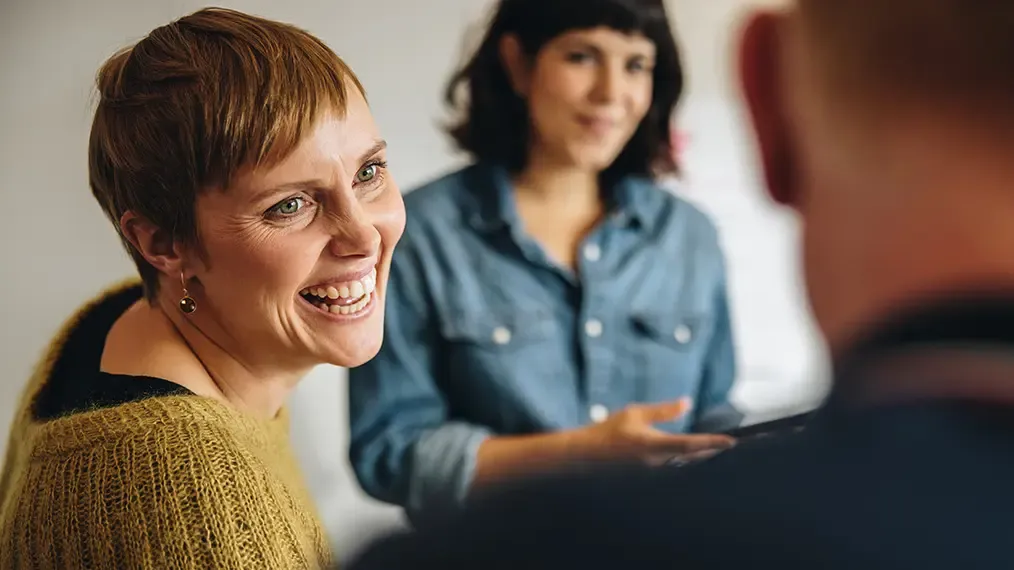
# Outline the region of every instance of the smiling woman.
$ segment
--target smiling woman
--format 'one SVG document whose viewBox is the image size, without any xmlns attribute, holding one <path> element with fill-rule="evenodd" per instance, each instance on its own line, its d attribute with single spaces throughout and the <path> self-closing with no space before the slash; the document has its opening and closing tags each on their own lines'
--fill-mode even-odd
<svg viewBox="0 0 1014 570">
<path fill-rule="evenodd" d="M 99 100 L 89 144 L 90 183 L 94 196 L 116 228 L 138 268 L 142 281 L 118 286 L 81 309 L 53 342 L 26 389 L 12 433 L 0 481 L 0 568 L 318 568 L 332 558 L 289 446 L 283 401 L 299 380 L 318 363 L 359 366 L 378 353 L 383 334 L 384 304 L 392 250 L 405 227 L 401 193 L 387 171 L 385 148 L 354 72 L 317 38 L 291 26 L 223 9 L 205 9 L 154 30 L 139 43 L 113 56 L 98 73 Z"/>
<path fill-rule="evenodd" d="M 456 116 L 448 134 L 476 163 L 408 193 L 406 234 L 394 256 L 385 343 L 376 358 L 350 371 L 351 463 L 364 490 L 375 498 L 404 506 L 416 525 L 453 511 L 479 492 L 508 480 L 575 463 L 629 460 L 655 462 L 698 450 L 730 445 L 730 438 L 712 433 L 736 426 L 741 416 L 728 402 L 735 371 L 724 262 L 716 229 L 703 213 L 659 187 L 655 178 L 676 172 L 668 128 L 683 85 L 682 67 L 663 0 L 501 0 L 478 50 L 451 80 L 446 95 Z"/>
</svg>

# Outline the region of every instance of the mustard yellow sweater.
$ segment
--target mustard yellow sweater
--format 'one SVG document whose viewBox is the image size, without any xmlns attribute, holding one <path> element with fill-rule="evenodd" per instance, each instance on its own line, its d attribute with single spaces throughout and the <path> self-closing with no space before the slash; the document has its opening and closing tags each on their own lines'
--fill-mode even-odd
<svg viewBox="0 0 1014 570">
<path fill-rule="evenodd" d="M 32 409 L 37 394 L 50 378 L 53 366 L 64 350 L 64 344 L 83 316 L 102 303 L 104 296 L 90 304 L 71 320 L 59 334 L 33 376 L 19 404 L 0 477 L 0 567 L 4 570 L 35 569 L 295 569 L 327 567 L 331 562 L 325 536 L 299 472 L 288 440 L 287 417 L 267 421 L 256 419 L 210 399 L 188 394 L 156 397 L 82 411 L 40 421 Z"/>
</svg>

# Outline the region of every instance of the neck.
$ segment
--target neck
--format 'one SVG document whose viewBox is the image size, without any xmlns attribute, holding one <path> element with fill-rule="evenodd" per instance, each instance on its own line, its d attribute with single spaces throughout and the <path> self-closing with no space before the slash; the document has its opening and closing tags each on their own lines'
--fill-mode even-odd
<svg viewBox="0 0 1014 570">
<path fill-rule="evenodd" d="M 184 343 L 189 350 L 180 355 L 179 367 L 187 367 L 180 371 L 179 382 L 196 394 L 221 400 L 244 412 L 268 419 L 275 417 L 296 385 L 309 372 L 310 367 L 289 367 L 277 366 L 280 359 L 266 358 L 246 358 L 238 348 L 243 346 L 220 328 L 207 321 L 199 321 L 180 314 L 174 304 L 163 301 L 158 308 L 152 308 L 152 312 L 169 324 L 176 334 L 176 338 Z"/>
<path fill-rule="evenodd" d="M 840 188 L 853 190 L 833 193 L 841 198 L 803 207 L 808 279 L 814 311 L 833 353 L 840 353 L 870 326 L 900 308 L 941 296 L 985 290 L 1014 290 L 1014 162 L 1009 159 L 1013 147 L 978 137 L 949 133 L 908 131 L 908 136 L 897 135 L 878 151 L 877 168 L 852 169 L 870 176 L 856 176 Z"/>
<path fill-rule="evenodd" d="M 523 197 L 549 205 L 560 203 L 566 203 L 569 209 L 579 208 L 583 204 L 597 207 L 601 201 L 598 173 L 571 165 L 564 165 L 544 157 L 545 153 L 533 152 L 526 167 L 515 179 L 516 192 Z"/>
</svg>

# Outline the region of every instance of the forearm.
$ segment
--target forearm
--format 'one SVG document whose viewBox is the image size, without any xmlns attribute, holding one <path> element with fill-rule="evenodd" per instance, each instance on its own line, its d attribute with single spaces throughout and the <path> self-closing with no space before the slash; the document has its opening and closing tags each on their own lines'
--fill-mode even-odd
<svg viewBox="0 0 1014 570">
<path fill-rule="evenodd" d="M 538 475 L 546 472 L 566 468 L 591 459 L 591 455 L 583 444 L 578 429 L 558 432 L 530 435 L 490 437 L 483 441 L 478 450 L 476 467 L 473 482 L 473 488 L 527 476 Z"/>
</svg>

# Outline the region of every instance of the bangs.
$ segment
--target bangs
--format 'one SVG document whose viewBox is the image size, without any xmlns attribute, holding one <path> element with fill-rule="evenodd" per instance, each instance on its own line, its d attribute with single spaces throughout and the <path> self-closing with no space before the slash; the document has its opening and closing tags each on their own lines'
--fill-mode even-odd
<svg viewBox="0 0 1014 570">
<path fill-rule="evenodd" d="M 226 187 L 238 170 L 248 167 L 271 167 L 289 156 L 323 116 L 330 113 L 340 117 L 345 116 L 349 98 L 357 90 L 365 97 L 362 86 L 350 68 L 328 48 L 317 41 L 304 37 L 302 42 L 285 41 L 273 42 L 265 37 L 266 46 L 222 45 L 220 74 L 206 101 L 218 103 L 204 107 L 204 123 L 207 143 L 200 161 L 207 171 L 198 178 Z"/>
<path fill-rule="evenodd" d="M 540 46 L 552 39 L 569 31 L 605 27 L 627 34 L 643 34 L 655 43 L 670 34 L 668 21 L 664 10 L 655 2 L 645 2 L 641 0 L 559 0 L 551 2 L 536 0 L 505 0 L 504 29 L 509 31 L 522 30 L 523 42 L 528 46 Z M 538 17 L 532 18 L 532 10 L 538 5 Z"/>
<path fill-rule="evenodd" d="M 99 98 L 89 138 L 89 183 L 93 194 L 119 233 L 121 216 L 129 210 L 185 243 L 200 245 L 195 209 L 198 196 L 207 190 L 228 188 L 240 170 L 260 166 L 271 166 L 289 156 L 327 112 L 344 117 L 350 97 L 364 90 L 351 69 L 320 40 L 297 27 L 224 8 L 206 8 L 157 28 L 132 47 L 121 50 L 104 63 L 95 80 Z M 124 237 L 124 244 L 139 269 L 149 301 L 158 293 L 161 274 Z"/>
</svg>

